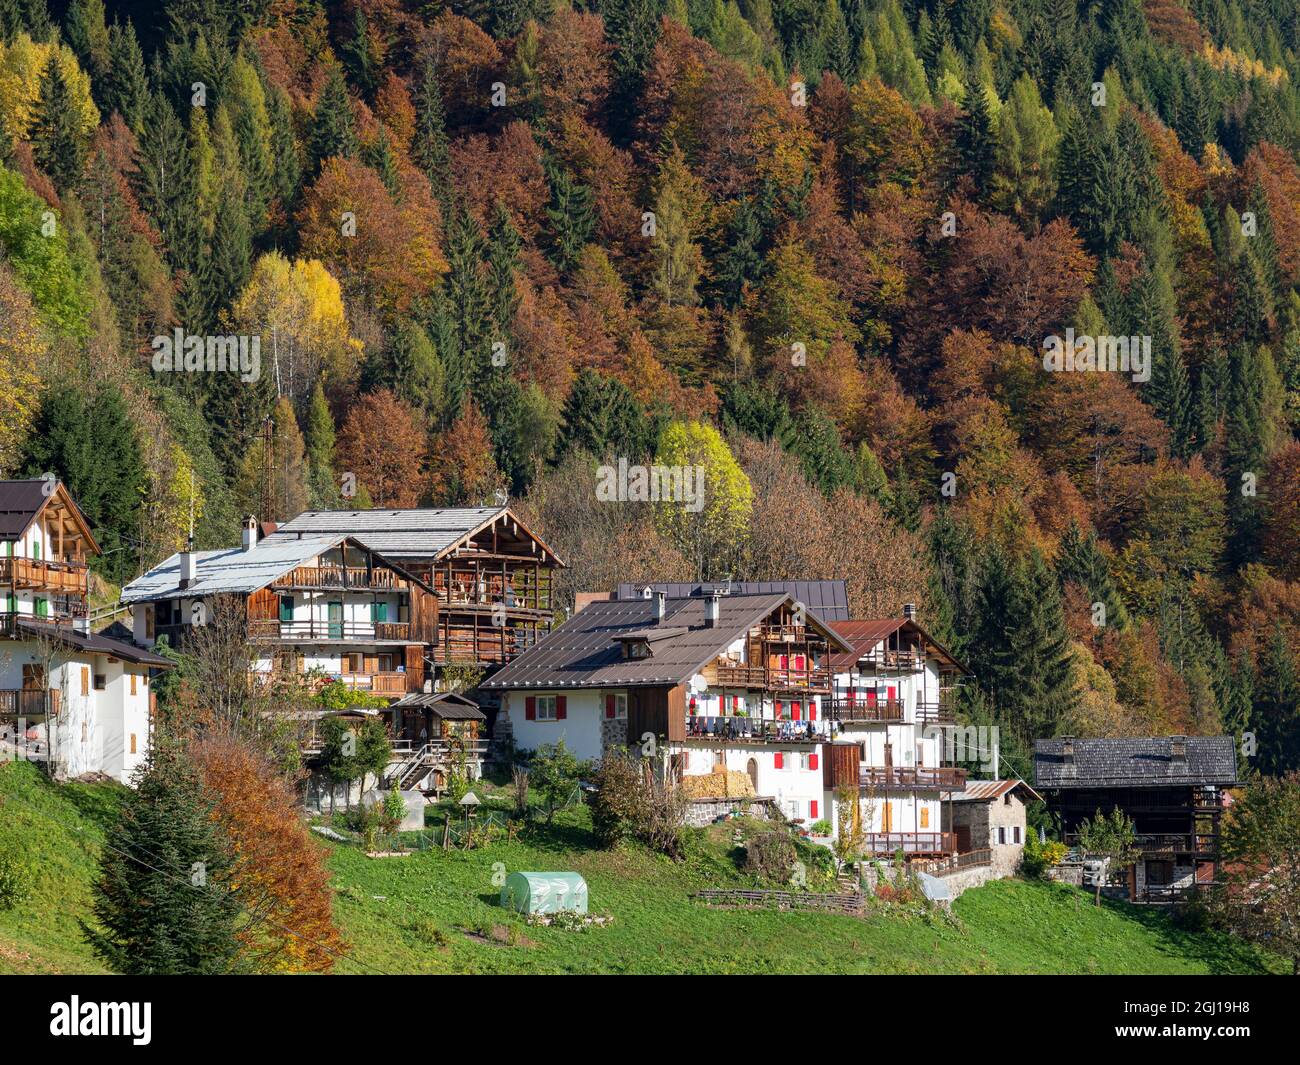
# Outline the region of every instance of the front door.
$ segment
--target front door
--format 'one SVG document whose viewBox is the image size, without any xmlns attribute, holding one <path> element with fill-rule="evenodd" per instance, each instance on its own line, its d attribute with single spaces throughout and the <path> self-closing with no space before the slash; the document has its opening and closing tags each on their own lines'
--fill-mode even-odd
<svg viewBox="0 0 1300 1065">
<path fill-rule="evenodd" d="M 757 794 L 758 785 L 758 766 L 755 758 L 749 758 L 747 765 L 747 773 Z"/>
<path fill-rule="evenodd" d="M 328 628 L 328 634 L 330 638 L 343 638 L 343 604 L 339 601 L 330 601 L 327 606 Z"/>
<path fill-rule="evenodd" d="M 892 832 L 892 802 L 885 800 L 882 807 L 882 832 L 887 833 Z"/>
</svg>

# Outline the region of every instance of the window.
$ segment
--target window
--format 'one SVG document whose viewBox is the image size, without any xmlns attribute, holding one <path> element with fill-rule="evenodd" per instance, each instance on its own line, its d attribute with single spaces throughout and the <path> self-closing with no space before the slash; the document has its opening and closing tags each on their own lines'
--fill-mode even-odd
<svg viewBox="0 0 1300 1065">
<path fill-rule="evenodd" d="M 137 737 L 135 733 L 130 733 L 130 753 L 134 755 L 137 753 Z"/>
<path fill-rule="evenodd" d="M 137 675 L 131 672 L 130 677 L 130 694 L 134 696 L 137 694 Z"/>
<path fill-rule="evenodd" d="M 920 828 L 928 828 L 930 825 L 930 812 L 928 807 L 922 807 L 920 810 Z"/>
<path fill-rule="evenodd" d="M 89 667 L 82 666 L 80 671 L 81 691 L 82 696 L 88 696 L 90 692 L 90 672 Z"/>
<path fill-rule="evenodd" d="M 279 614 L 279 621 L 283 623 L 293 622 L 295 602 L 294 597 L 290 596 L 279 596 L 278 602 Z"/>
<path fill-rule="evenodd" d="M 1022 841 L 1021 836 L 1021 829 L 1018 825 L 1013 828 L 1013 842 L 1020 845 Z"/>
<path fill-rule="evenodd" d="M 627 693 L 623 692 L 613 694 L 613 701 L 614 715 L 615 719 L 626 719 L 627 715 Z"/>
<path fill-rule="evenodd" d="M 807 752 L 801 752 L 799 755 L 799 768 L 802 770 L 808 770 L 811 768 L 810 763 L 810 754 Z"/>
<path fill-rule="evenodd" d="M 557 720 L 556 711 L 556 696 L 540 696 L 536 697 L 536 719 L 540 721 L 552 721 Z"/>
<path fill-rule="evenodd" d="M 36 598 L 34 602 L 34 612 L 37 617 L 48 618 L 50 613 L 49 606 L 49 600 L 44 598 Z"/>
<path fill-rule="evenodd" d="M 388 602 L 376 601 L 371 603 L 371 619 L 372 623 L 386 623 L 388 619 Z"/>
<path fill-rule="evenodd" d="M 106 676 L 103 674 L 94 674 L 94 689 L 98 691 L 103 691 L 106 687 Z"/>
<path fill-rule="evenodd" d="M 999 825 L 997 832 L 997 841 L 999 845 L 1004 845 L 1006 842 L 1006 828 Z"/>
</svg>

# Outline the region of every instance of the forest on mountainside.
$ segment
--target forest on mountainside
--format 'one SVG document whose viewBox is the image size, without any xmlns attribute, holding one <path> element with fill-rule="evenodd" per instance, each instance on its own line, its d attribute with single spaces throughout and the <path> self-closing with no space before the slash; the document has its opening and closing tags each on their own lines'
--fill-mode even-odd
<svg viewBox="0 0 1300 1065">
<path fill-rule="evenodd" d="M 856 616 L 895 615 L 904 601 L 977 675 L 962 693 L 968 721 L 1000 723 L 1013 761 L 1035 735 L 1250 732 L 1266 772 L 1300 767 L 1300 11 L 1292 0 L 434 0 L 0 1 L 0 477 L 54 473 L 69 483 L 105 550 L 95 567 L 107 591 L 183 546 L 192 524 L 199 547 L 236 543 L 242 513 L 280 521 L 308 507 L 478 504 L 508 495 L 566 561 L 565 593 L 637 578 L 846 578 Z M 707 468 L 703 510 L 596 500 L 595 465 L 616 459 Z M 1151 338 L 1151 375 L 1044 372 L 1043 342 L 1065 332 Z M 259 337 L 260 374 L 155 370 L 157 337 Z"/>
</svg>

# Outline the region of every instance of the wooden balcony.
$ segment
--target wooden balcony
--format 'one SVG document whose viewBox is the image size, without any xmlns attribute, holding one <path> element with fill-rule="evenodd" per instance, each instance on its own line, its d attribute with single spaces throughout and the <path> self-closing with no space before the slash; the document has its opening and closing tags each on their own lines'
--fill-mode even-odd
<svg viewBox="0 0 1300 1065">
<path fill-rule="evenodd" d="M 0 585 L 9 585 L 18 588 L 65 593 L 84 599 L 88 594 L 88 568 L 84 563 L 20 558 L 0 558 Z"/>
<path fill-rule="evenodd" d="M 60 693 L 58 689 L 44 690 L 20 689 L 0 689 L 0 715 L 32 718 L 58 713 Z"/>
<path fill-rule="evenodd" d="M 1144 856 L 1156 857 L 1177 855 L 1215 855 L 1218 851 L 1218 835 L 1214 833 L 1137 833 L 1135 837 L 1135 847 Z M 1079 838 L 1077 833 L 1066 833 L 1065 840 L 1066 846 L 1077 846 Z"/>
<path fill-rule="evenodd" d="M 860 659 L 861 665 L 872 667 L 876 669 L 897 672 L 915 672 L 924 668 L 925 656 L 924 651 L 876 649 L 869 652 Z"/>
<path fill-rule="evenodd" d="M 953 767 L 863 767 L 860 771 L 860 785 L 863 790 L 888 791 L 906 791 L 932 789 L 951 790 L 964 790 L 967 773 L 965 769 Z"/>
<path fill-rule="evenodd" d="M 301 589 L 402 591 L 410 588 L 409 582 L 391 570 L 383 568 L 349 567 L 338 565 L 299 567 L 273 581 L 272 587 L 282 589 Z"/>
<path fill-rule="evenodd" d="M 824 722 L 780 721 L 740 717 L 687 716 L 685 737 L 686 741 L 703 741 L 717 745 L 818 745 L 829 739 Z"/>
<path fill-rule="evenodd" d="M 862 698 L 833 700 L 829 705 L 828 712 L 831 719 L 843 722 L 902 722 L 904 718 L 904 709 L 902 699 L 880 699 L 866 700 Z"/>
<path fill-rule="evenodd" d="M 829 693 L 831 689 L 831 676 L 828 668 L 785 669 L 717 662 L 714 666 L 715 686 L 722 688 L 743 688 L 779 692 L 800 692 Z"/>
<path fill-rule="evenodd" d="M 864 849 L 868 855 L 889 856 L 901 851 L 907 856 L 943 856 L 956 854 L 958 849 L 956 833 L 947 832 L 887 832 L 883 833 L 869 833 L 864 836 Z"/>
<path fill-rule="evenodd" d="M 292 641 L 387 641 L 412 642 L 411 627 L 407 622 L 332 621 L 318 618 L 281 622 L 275 619 L 249 619 L 249 638 L 254 639 Z"/>
<path fill-rule="evenodd" d="M 947 726 L 956 724 L 955 712 L 950 701 L 942 700 L 938 701 L 918 701 L 917 705 L 916 720 L 918 724 L 924 725 Z"/>
</svg>

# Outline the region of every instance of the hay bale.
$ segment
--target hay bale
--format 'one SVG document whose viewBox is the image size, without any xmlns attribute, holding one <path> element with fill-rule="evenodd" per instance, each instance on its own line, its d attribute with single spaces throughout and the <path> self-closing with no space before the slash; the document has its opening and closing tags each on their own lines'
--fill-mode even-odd
<svg viewBox="0 0 1300 1065">
<path fill-rule="evenodd" d="M 710 773 L 685 776 L 680 784 L 687 799 L 730 798 L 749 798 L 756 797 L 752 782 L 746 773 L 739 771 L 728 771 L 721 765 L 713 767 Z"/>
</svg>

